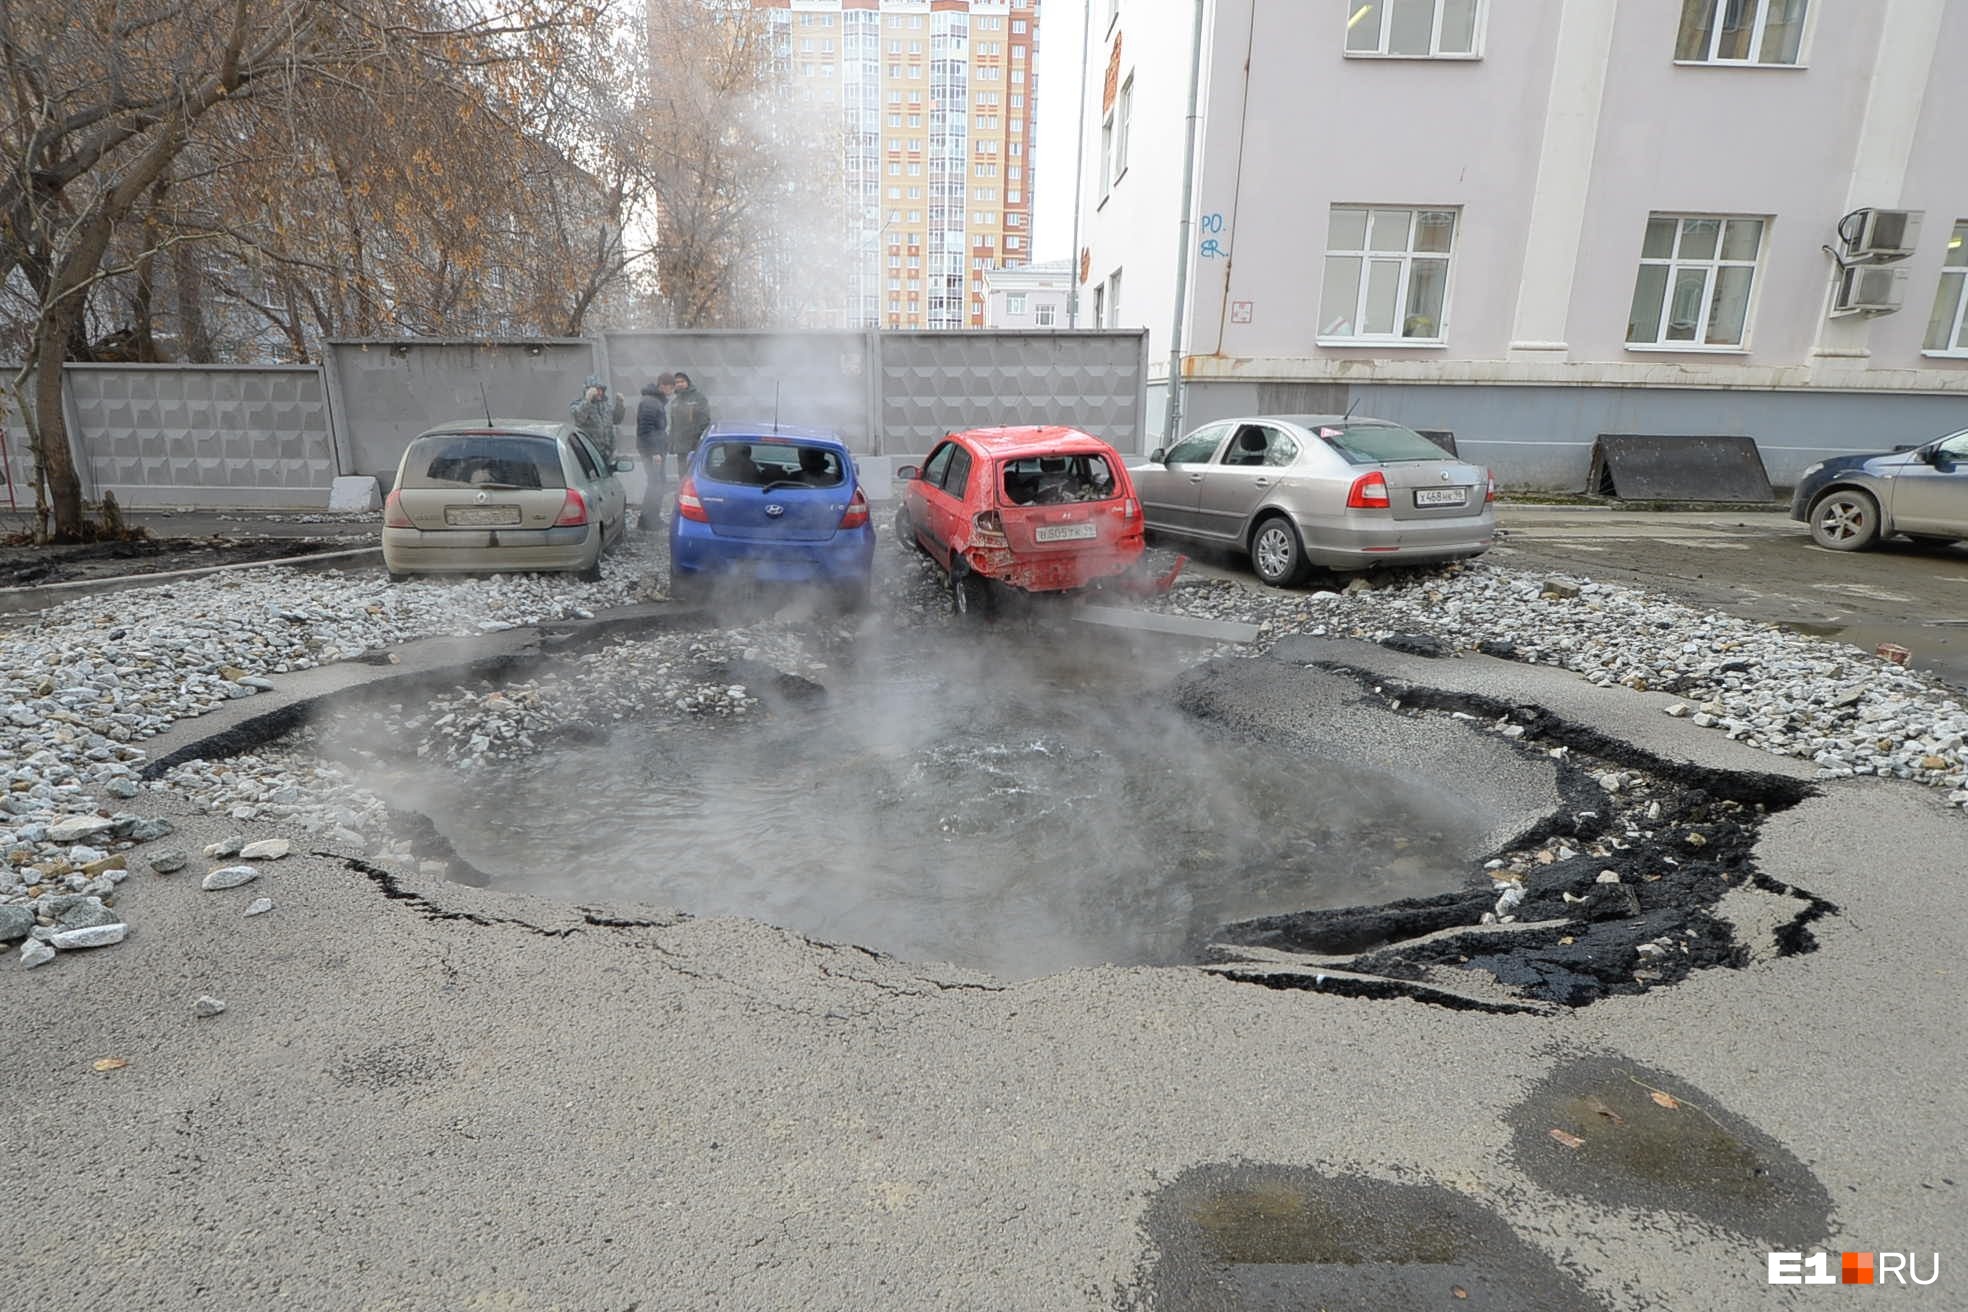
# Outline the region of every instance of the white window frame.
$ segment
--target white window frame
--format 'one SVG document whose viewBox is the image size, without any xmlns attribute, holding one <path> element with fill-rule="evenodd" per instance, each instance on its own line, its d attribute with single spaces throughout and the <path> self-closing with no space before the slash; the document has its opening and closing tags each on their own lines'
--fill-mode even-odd
<svg viewBox="0 0 1968 1312">
<path fill-rule="evenodd" d="M 1049 301 L 1039 305 L 1034 308 L 1035 325 L 1041 327 L 1055 327 L 1057 316 L 1057 306 Z"/>
<path fill-rule="evenodd" d="M 1361 249 L 1333 249 L 1329 229 L 1325 246 L 1318 311 L 1320 328 L 1314 339 L 1320 347 L 1400 347 L 1406 349 L 1447 349 L 1447 327 L 1451 319 L 1457 251 L 1463 229 L 1461 208 L 1447 205 L 1393 204 L 1374 205 L 1334 204 L 1328 211 L 1329 226 L 1334 212 L 1359 211 L 1365 216 Z M 1407 336 L 1402 333 L 1413 270 L 1416 260 L 1439 261 L 1445 264 L 1442 307 L 1432 336 Z M 1335 257 L 1360 259 L 1361 265 L 1353 312 L 1348 321 L 1357 328 L 1351 334 L 1335 334 L 1324 331 L 1324 293 L 1325 261 Z M 1368 334 L 1356 330 L 1366 315 L 1366 303 L 1371 291 L 1370 261 L 1398 259 L 1401 265 L 1395 296 L 1397 323 L 1395 332 Z M 1405 211 L 1410 214 L 1406 244 L 1400 252 L 1371 249 L 1374 211 Z M 1422 214 L 1445 213 L 1452 215 L 1449 249 L 1445 252 L 1415 250 Z"/>
<path fill-rule="evenodd" d="M 1467 51 L 1442 51 L 1441 44 L 1445 0 L 1376 0 L 1371 7 L 1361 0 L 1353 0 L 1347 7 L 1348 29 L 1342 35 L 1341 46 L 1344 57 L 1360 59 L 1413 59 L 1478 60 L 1482 58 L 1489 5 L 1489 0 L 1476 0 L 1471 32 L 1471 48 Z M 1430 3 L 1432 7 L 1429 49 L 1427 53 L 1391 53 L 1388 49 L 1392 24 L 1393 6 L 1398 3 Z M 1350 50 L 1348 37 L 1354 23 L 1377 20 L 1378 32 L 1374 48 L 1370 50 Z"/>
<path fill-rule="evenodd" d="M 1006 310 L 1009 315 L 1022 315 L 1026 313 L 1026 307 L 1027 297 L 1025 293 L 1007 293 L 1007 299 Z"/>
<path fill-rule="evenodd" d="M 1117 185 L 1127 170 L 1127 156 L 1133 83 L 1134 79 L 1131 72 L 1123 83 L 1117 95 L 1112 117 L 1113 129 L 1113 140 L 1112 183 Z"/>
<path fill-rule="evenodd" d="M 1641 270 L 1648 266 L 1666 267 L 1667 273 L 1662 294 L 1662 305 L 1654 341 L 1624 341 L 1624 350 L 1640 352 L 1748 354 L 1763 281 L 1761 263 L 1769 246 L 1773 219 L 1770 215 L 1651 212 L 1647 221 L 1672 220 L 1675 224 L 1674 242 L 1667 257 L 1641 256 L 1636 264 L 1636 294 Z M 1750 220 L 1760 223 L 1757 252 L 1753 260 L 1724 259 L 1721 252 L 1726 231 L 1717 233 L 1715 256 L 1707 258 L 1682 258 L 1680 251 L 1687 220 Z M 1724 268 L 1749 268 L 1751 278 L 1740 339 L 1733 343 L 1706 343 L 1718 271 Z M 1692 340 L 1668 340 L 1664 336 L 1671 326 L 1668 312 L 1680 272 L 1691 269 L 1705 269 L 1700 303 L 1701 309 Z M 1631 296 L 1627 308 L 1631 315 Z"/>
<path fill-rule="evenodd" d="M 1942 315 L 1942 306 L 1952 287 L 1954 305 L 1944 346 L 1923 346 L 1922 355 L 1937 358 L 1968 358 L 1968 219 L 1958 219 L 1952 227 L 1929 320 L 1928 335 Z"/>
<path fill-rule="evenodd" d="M 1675 63 L 1683 66 L 1776 69 L 1801 69 L 1808 66 L 1808 56 L 1818 6 L 1809 0 L 1800 0 L 1805 4 L 1796 59 L 1792 62 L 1764 61 L 1757 57 L 1767 37 L 1771 8 L 1786 0 L 1683 0 L 1681 15 L 1677 18 Z M 1755 12 L 1751 24 L 1751 59 L 1719 58 L 1717 54 L 1725 30 L 1719 18 L 1719 7 L 1733 3 L 1754 6 Z M 1711 17 L 1708 50 L 1703 56 L 1696 58 L 1680 58 L 1678 52 L 1680 31 L 1691 8 L 1697 4 L 1708 5 Z"/>
</svg>

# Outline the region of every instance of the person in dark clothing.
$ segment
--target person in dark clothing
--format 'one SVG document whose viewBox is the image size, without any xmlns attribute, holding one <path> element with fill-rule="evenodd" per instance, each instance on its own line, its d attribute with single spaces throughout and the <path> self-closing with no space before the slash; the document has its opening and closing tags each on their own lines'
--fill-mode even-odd
<svg viewBox="0 0 1968 1312">
<path fill-rule="evenodd" d="M 708 401 L 703 392 L 696 387 L 688 374 L 680 370 L 675 372 L 675 390 L 670 400 L 668 418 L 671 452 L 681 458 L 687 457 L 694 451 L 711 422 Z"/>
<path fill-rule="evenodd" d="M 581 396 L 569 405 L 570 416 L 578 430 L 585 435 L 602 456 L 605 464 L 612 464 L 615 457 L 615 426 L 624 418 L 625 406 L 620 397 L 610 398 L 604 379 L 591 375 L 587 379 Z"/>
<path fill-rule="evenodd" d="M 650 532 L 662 523 L 662 506 L 667 494 L 666 461 L 668 451 L 667 428 L 668 399 L 674 386 L 674 375 L 665 372 L 654 382 L 643 385 L 636 415 L 636 442 L 645 470 L 645 492 L 637 531 Z"/>
</svg>

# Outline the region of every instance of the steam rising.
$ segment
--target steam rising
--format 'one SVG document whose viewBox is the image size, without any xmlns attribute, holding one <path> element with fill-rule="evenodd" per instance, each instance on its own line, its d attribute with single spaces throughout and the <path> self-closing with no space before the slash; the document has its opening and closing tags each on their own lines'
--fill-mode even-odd
<svg viewBox="0 0 1968 1312">
<path fill-rule="evenodd" d="M 1134 655 L 1105 635 L 1024 634 L 1001 628 L 984 635 L 866 633 L 854 667 L 829 676 L 830 701 L 749 724 L 625 725 L 608 745 L 562 751 L 526 765 L 459 778 L 423 773 L 421 797 L 392 782 L 396 802 L 429 811 L 466 859 L 496 873 L 502 886 L 572 899 L 671 906 L 699 915 L 741 915 L 919 960 L 949 960 L 1014 978 L 1101 962 L 1164 963 L 1188 959 L 1216 926 L 1244 917 L 1443 891 L 1475 848 L 1478 819 L 1403 801 L 1384 775 L 1292 757 L 1185 716 L 1153 692 Z"/>
</svg>

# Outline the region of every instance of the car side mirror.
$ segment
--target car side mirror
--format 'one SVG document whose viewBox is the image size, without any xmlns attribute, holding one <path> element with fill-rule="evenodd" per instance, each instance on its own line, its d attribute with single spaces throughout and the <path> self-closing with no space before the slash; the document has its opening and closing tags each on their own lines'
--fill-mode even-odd
<svg viewBox="0 0 1968 1312">
<path fill-rule="evenodd" d="M 635 468 L 633 460 L 625 457 L 614 459 L 611 467 L 615 472 L 622 473 L 629 472 Z"/>
<path fill-rule="evenodd" d="M 905 465 L 895 470 L 893 477 L 894 481 L 901 482 L 914 481 L 920 477 L 920 467 L 913 465 Z"/>
<path fill-rule="evenodd" d="M 1938 466 L 1946 462 L 1948 458 L 1946 453 L 1937 445 L 1931 445 L 1919 449 L 1916 453 L 1916 458 L 1922 462 L 1931 465 Z"/>
<path fill-rule="evenodd" d="M 1161 464 L 1166 464 L 1168 452 L 1166 448 L 1158 447 L 1149 452 L 1149 460 L 1154 463 Z"/>
</svg>

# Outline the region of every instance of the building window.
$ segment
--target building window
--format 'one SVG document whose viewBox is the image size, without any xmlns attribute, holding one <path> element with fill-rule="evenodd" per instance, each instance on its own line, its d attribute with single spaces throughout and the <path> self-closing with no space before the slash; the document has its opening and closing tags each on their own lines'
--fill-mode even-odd
<svg viewBox="0 0 1968 1312">
<path fill-rule="evenodd" d="M 1026 294 L 1007 294 L 1007 313 L 1013 315 L 1022 315 L 1026 313 Z"/>
<path fill-rule="evenodd" d="M 1131 113 L 1132 87 L 1133 80 L 1131 75 L 1122 86 L 1116 99 L 1112 120 L 1112 182 L 1117 183 L 1126 171 L 1129 128 Z"/>
<path fill-rule="evenodd" d="M 1740 347 L 1743 343 L 1752 288 L 1766 222 L 1762 218 L 1654 215 L 1648 220 L 1626 336 L 1628 346 Z"/>
<path fill-rule="evenodd" d="M 1038 305 L 1035 310 L 1035 323 L 1041 327 L 1051 327 L 1055 325 L 1056 306 L 1049 302 Z"/>
<path fill-rule="evenodd" d="M 1684 0 L 1674 57 L 1677 61 L 1718 64 L 1795 65 L 1799 62 L 1807 0 Z"/>
<path fill-rule="evenodd" d="M 1331 210 L 1318 338 L 1358 341 L 1439 341 L 1443 338 L 1446 291 L 1456 223 L 1455 210 L 1391 209 L 1334 206 Z"/>
<path fill-rule="evenodd" d="M 1482 0 L 1366 0 L 1347 6 L 1345 52 L 1349 55 L 1412 58 L 1475 58 L 1481 24 Z"/>
<path fill-rule="evenodd" d="M 1944 263 L 1925 342 L 1925 350 L 1930 352 L 1968 355 L 1968 219 L 1955 222 L 1946 250 Z"/>
<path fill-rule="evenodd" d="M 1106 308 L 1110 327 L 1120 327 L 1122 274 L 1121 270 L 1116 269 L 1107 282 Z"/>
</svg>

